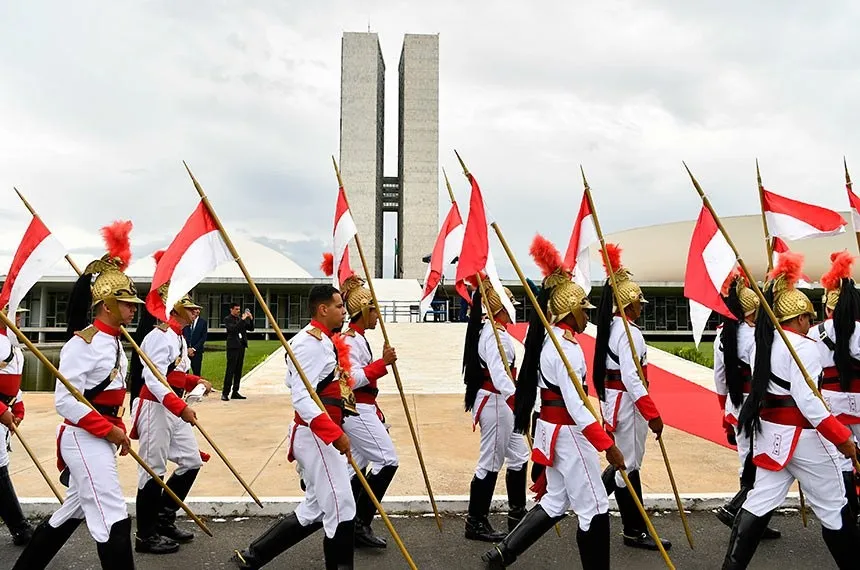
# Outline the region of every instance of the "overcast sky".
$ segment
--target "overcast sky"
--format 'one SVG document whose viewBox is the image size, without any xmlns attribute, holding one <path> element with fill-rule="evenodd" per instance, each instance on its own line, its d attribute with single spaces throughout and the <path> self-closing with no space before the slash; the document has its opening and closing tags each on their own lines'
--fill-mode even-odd
<svg viewBox="0 0 860 570">
<path fill-rule="evenodd" d="M 849 2 L 822 3 L 645 1 L 587 3 L 457 2 L 304 2 L 261 0 L 113 2 L 32 0 L 0 3 L 0 192 L 1 200 L 0 256 L 13 252 L 29 219 L 12 192 L 13 184 L 24 192 L 62 242 L 73 251 L 100 253 L 97 229 L 116 218 L 131 218 L 136 256 L 168 244 L 198 199 L 180 161 L 187 160 L 225 222 L 236 231 L 279 249 L 316 275 L 322 249 L 329 249 L 336 185 L 329 159 L 339 146 L 340 40 L 343 31 L 378 31 L 387 67 L 386 175 L 396 171 L 397 66 L 404 32 L 440 34 L 440 164 L 448 169 L 460 201 L 467 202 L 467 184 L 458 171 L 452 149 L 457 148 L 481 184 L 488 206 L 529 271 L 528 244 L 536 229 L 564 248 L 582 195 L 577 165 L 584 164 L 606 232 L 697 217 L 699 202 L 680 164 L 686 159 L 722 215 L 756 213 L 754 158 L 760 158 L 765 186 L 787 196 L 845 210 L 841 165 L 843 153 L 860 174 L 860 119 L 855 102 L 860 92 L 856 25 L 860 4 Z M 514 277 L 499 248 L 495 249 L 503 277 Z"/>
</svg>

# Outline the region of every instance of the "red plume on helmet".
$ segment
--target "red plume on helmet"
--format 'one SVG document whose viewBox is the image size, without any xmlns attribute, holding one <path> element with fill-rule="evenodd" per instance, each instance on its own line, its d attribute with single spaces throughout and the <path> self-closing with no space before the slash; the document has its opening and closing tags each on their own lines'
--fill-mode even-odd
<svg viewBox="0 0 860 570">
<path fill-rule="evenodd" d="M 603 259 L 603 265 L 608 277 L 610 273 L 615 273 L 622 267 L 621 262 L 621 255 L 622 249 L 617 244 L 607 243 L 606 246 L 606 251 L 610 264 L 610 268 L 606 267 L 605 259 Z"/>
<path fill-rule="evenodd" d="M 333 253 L 329 252 L 324 252 L 321 263 L 320 268 L 326 276 L 331 277 L 334 271 L 334 266 Z"/>
<path fill-rule="evenodd" d="M 337 353 L 337 360 L 342 374 L 347 376 L 349 386 L 352 387 L 354 382 L 350 374 L 351 370 L 350 351 L 350 347 L 342 334 L 336 334 L 331 338 Z"/>
<path fill-rule="evenodd" d="M 804 257 L 802 254 L 795 252 L 786 252 L 780 254 L 777 264 L 768 275 L 768 279 L 774 279 L 781 276 L 783 277 L 787 286 L 793 287 L 802 276 L 802 268 Z"/>
<path fill-rule="evenodd" d="M 548 276 L 559 269 L 563 267 L 563 259 L 558 249 L 547 239 L 539 234 L 536 234 L 531 244 L 529 251 L 536 264 L 541 270 L 544 277 Z"/>
<path fill-rule="evenodd" d="M 840 288 L 842 279 L 850 278 L 855 258 L 847 251 L 836 252 L 832 253 L 830 257 L 832 265 L 830 269 L 821 277 L 820 281 L 825 290 L 836 290 Z"/>
<path fill-rule="evenodd" d="M 157 265 L 159 263 L 165 252 L 165 250 L 159 250 L 152 254 L 153 258 Z"/>
<path fill-rule="evenodd" d="M 104 227 L 100 230 L 107 248 L 108 254 L 113 258 L 118 258 L 122 261 L 120 269 L 125 270 L 129 265 L 131 258 L 131 252 L 129 235 L 133 227 L 131 220 L 120 220 Z"/>
</svg>

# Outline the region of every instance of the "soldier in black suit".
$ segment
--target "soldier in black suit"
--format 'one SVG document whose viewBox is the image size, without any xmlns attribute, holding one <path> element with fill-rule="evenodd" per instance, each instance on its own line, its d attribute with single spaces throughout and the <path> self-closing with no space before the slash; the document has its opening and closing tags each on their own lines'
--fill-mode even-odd
<svg viewBox="0 0 860 570">
<path fill-rule="evenodd" d="M 230 313 L 224 318 L 224 326 L 227 330 L 226 351 L 227 359 L 221 400 L 225 401 L 229 400 L 232 386 L 232 399 L 247 399 L 239 393 L 239 387 L 242 374 L 245 350 L 247 346 L 247 332 L 254 330 L 253 316 L 247 308 L 240 318 L 239 314 L 240 306 L 237 302 L 230 305 Z"/>
<path fill-rule="evenodd" d="M 191 370 L 194 375 L 201 376 L 202 359 L 208 334 L 208 323 L 206 319 L 200 316 L 200 309 L 193 309 L 193 319 L 191 324 L 182 331 L 185 338 L 191 362 Z"/>
</svg>

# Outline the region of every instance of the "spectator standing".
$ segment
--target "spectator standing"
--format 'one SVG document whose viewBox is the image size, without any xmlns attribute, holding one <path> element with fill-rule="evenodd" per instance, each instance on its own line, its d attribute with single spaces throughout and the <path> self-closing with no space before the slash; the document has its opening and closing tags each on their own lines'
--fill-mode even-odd
<svg viewBox="0 0 860 570">
<path fill-rule="evenodd" d="M 193 319 L 191 324 L 182 331 L 185 337 L 191 364 L 192 373 L 197 376 L 201 376 L 202 359 L 208 334 L 208 321 L 204 318 L 200 316 L 200 308 L 191 310 L 193 315 Z"/>
<path fill-rule="evenodd" d="M 240 303 L 231 303 L 230 312 L 224 319 L 224 326 L 227 332 L 226 349 L 226 367 L 221 400 L 227 401 L 231 398 L 242 400 L 247 399 L 239 393 L 239 389 L 243 366 L 245 350 L 247 346 L 247 332 L 254 330 L 253 316 L 247 307 L 240 318 Z"/>
</svg>

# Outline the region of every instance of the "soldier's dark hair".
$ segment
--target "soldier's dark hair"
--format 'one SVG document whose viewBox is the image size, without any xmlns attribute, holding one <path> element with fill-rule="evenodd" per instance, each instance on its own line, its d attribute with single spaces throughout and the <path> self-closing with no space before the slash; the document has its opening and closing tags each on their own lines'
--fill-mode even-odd
<svg viewBox="0 0 860 570">
<path fill-rule="evenodd" d="M 855 374 L 854 370 L 855 362 L 850 353 L 850 340 L 854 332 L 857 321 L 860 316 L 860 292 L 855 287 L 854 281 L 848 277 L 841 280 L 839 298 L 833 310 L 833 322 L 835 338 L 834 362 L 839 374 L 841 390 L 848 393 L 851 382 Z"/>
<path fill-rule="evenodd" d="M 316 316 L 319 306 L 330 302 L 335 294 L 340 294 L 339 290 L 331 285 L 317 285 L 312 287 L 308 295 L 308 307 L 309 313 L 312 318 Z"/>
<path fill-rule="evenodd" d="M 765 310 L 760 310 L 756 318 L 755 335 L 755 344 L 756 350 L 751 391 L 739 414 L 738 423 L 741 432 L 752 438 L 753 431 L 760 431 L 760 412 L 770 379 L 771 373 L 771 355 L 775 329 Z M 765 285 L 764 300 L 769 306 L 773 306 L 773 283 Z"/>
<path fill-rule="evenodd" d="M 730 400 L 736 406 L 740 406 L 743 401 L 743 379 L 741 374 L 740 361 L 738 353 L 738 332 L 740 324 L 744 321 L 743 309 L 733 282 L 727 295 L 724 299 L 725 304 L 735 318 L 734 319 L 721 315 L 722 331 L 720 335 L 720 340 L 724 356 L 725 374 Z"/>
<path fill-rule="evenodd" d="M 479 340 L 482 327 L 482 300 L 479 287 L 476 287 L 472 296 L 470 315 L 465 336 L 463 360 L 463 379 L 466 386 L 465 395 L 465 412 L 473 409 L 477 393 L 485 378 L 478 353 Z"/>
<path fill-rule="evenodd" d="M 516 385 L 515 400 L 515 417 L 514 430 L 518 433 L 527 433 L 530 426 L 532 413 L 537 396 L 538 376 L 540 372 L 539 366 L 544 340 L 546 333 L 537 310 L 533 310 L 530 316 L 528 329 L 525 340 L 525 352 Z M 544 288 L 540 292 L 537 298 L 539 308 L 546 315 L 550 289 Z"/>
<path fill-rule="evenodd" d="M 605 401 L 606 395 L 605 391 L 606 359 L 608 354 L 610 333 L 613 317 L 614 294 L 609 278 L 604 284 L 598 309 L 596 321 L 597 333 L 592 370 L 592 377 L 595 389 L 601 401 Z"/>
<path fill-rule="evenodd" d="M 232 302 L 229 307 L 230 310 L 237 307 L 241 307 L 240 303 L 236 302 Z"/>
</svg>

